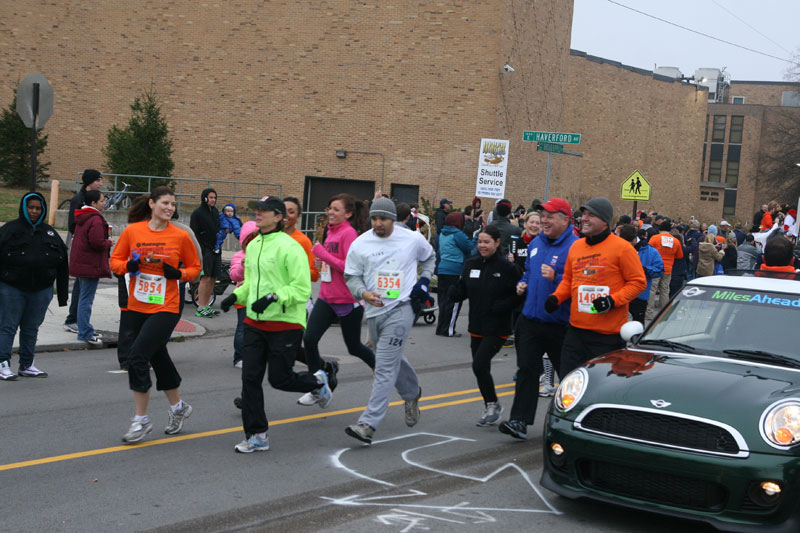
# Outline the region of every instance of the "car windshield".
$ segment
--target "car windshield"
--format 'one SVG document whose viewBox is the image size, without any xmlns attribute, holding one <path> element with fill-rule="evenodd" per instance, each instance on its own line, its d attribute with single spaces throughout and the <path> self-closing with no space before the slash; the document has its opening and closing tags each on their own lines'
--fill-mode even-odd
<svg viewBox="0 0 800 533">
<path fill-rule="evenodd" d="M 664 350 L 706 354 L 780 363 L 780 358 L 792 358 L 787 363 L 800 360 L 794 337 L 794 326 L 800 322 L 800 295 L 750 290 L 693 286 L 684 288 L 659 318 L 651 326 L 639 341 L 640 345 Z"/>
</svg>

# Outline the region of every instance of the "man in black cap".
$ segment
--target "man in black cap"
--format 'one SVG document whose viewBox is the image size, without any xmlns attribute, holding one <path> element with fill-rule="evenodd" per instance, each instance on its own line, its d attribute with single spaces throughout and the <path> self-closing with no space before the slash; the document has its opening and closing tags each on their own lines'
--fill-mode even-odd
<svg viewBox="0 0 800 533">
<path fill-rule="evenodd" d="M 648 287 L 646 279 L 637 251 L 625 240 L 610 232 L 610 226 L 613 216 L 613 206 L 607 198 L 592 198 L 581 209 L 582 239 L 577 240 L 570 248 L 562 279 L 554 293 L 550 295 L 544 303 L 545 310 L 549 313 L 555 312 L 561 304 L 571 299 L 569 321 L 562 348 L 559 374 L 562 378 L 591 358 L 613 350 L 624 347 L 625 343 L 619 335 L 620 328 L 627 320 L 629 303 Z"/>
<path fill-rule="evenodd" d="M 81 178 L 82 184 L 80 188 L 76 193 L 71 200 L 68 215 L 68 231 L 66 243 L 67 247 L 70 247 L 73 235 L 76 227 L 75 216 L 75 211 L 82 208 L 85 202 L 85 194 L 87 190 L 95 190 L 99 191 L 103 185 L 103 176 L 97 169 L 85 169 Z M 68 314 L 65 320 L 64 329 L 78 335 L 79 331 L 77 324 L 77 308 L 80 291 L 80 286 L 79 279 L 75 277 Z"/>
<path fill-rule="evenodd" d="M 218 313 L 209 304 L 212 291 L 217 278 L 221 271 L 221 251 L 216 245 L 219 228 L 219 213 L 216 207 L 217 193 L 212 187 L 202 190 L 201 197 L 201 205 L 192 212 L 190 220 L 190 226 L 202 248 L 202 258 L 203 269 L 198 288 L 198 298 L 196 316 L 208 318 L 213 317 Z"/>
</svg>

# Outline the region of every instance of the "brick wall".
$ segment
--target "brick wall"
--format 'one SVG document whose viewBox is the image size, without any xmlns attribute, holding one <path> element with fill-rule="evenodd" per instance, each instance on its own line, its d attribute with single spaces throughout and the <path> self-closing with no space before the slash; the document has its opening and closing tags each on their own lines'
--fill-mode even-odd
<svg viewBox="0 0 800 533">
<path fill-rule="evenodd" d="M 792 91 L 796 92 L 800 91 L 800 83 L 794 83 L 742 81 L 730 81 L 730 87 L 725 97 L 726 103 L 732 103 L 733 97 L 745 97 L 744 104 L 757 105 L 781 106 L 782 91 Z"/>
</svg>

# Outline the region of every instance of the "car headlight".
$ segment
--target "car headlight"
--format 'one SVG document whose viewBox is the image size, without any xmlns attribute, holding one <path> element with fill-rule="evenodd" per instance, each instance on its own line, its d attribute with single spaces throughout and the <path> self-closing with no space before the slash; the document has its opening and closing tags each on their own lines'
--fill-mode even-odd
<svg viewBox="0 0 800 533">
<path fill-rule="evenodd" d="M 800 443 L 800 399 L 794 398 L 779 401 L 768 407 L 761 416 L 760 427 L 762 437 L 772 446 L 779 449 L 787 449 Z"/>
<path fill-rule="evenodd" d="M 561 382 L 555 394 L 555 404 L 560 411 L 566 412 L 573 408 L 579 401 L 584 393 L 588 384 L 588 372 L 583 368 L 579 368 L 568 375 Z"/>
</svg>

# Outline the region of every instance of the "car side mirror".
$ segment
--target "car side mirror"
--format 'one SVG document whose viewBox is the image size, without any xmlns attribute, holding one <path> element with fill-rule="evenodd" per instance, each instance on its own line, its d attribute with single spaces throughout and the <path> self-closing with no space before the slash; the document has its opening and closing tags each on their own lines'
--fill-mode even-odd
<svg viewBox="0 0 800 533">
<path fill-rule="evenodd" d="M 644 331 L 644 327 L 642 323 L 638 321 L 631 321 L 624 323 L 620 330 L 620 337 L 627 342 L 631 341 L 636 342 L 641 335 Z"/>
</svg>

